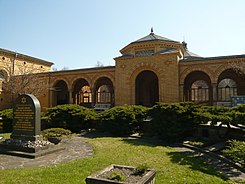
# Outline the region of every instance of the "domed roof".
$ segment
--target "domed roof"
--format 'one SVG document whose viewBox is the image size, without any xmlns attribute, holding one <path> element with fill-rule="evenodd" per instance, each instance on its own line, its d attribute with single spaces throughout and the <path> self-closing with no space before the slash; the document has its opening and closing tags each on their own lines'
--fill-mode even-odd
<svg viewBox="0 0 245 184">
<path fill-rule="evenodd" d="M 133 42 L 131 42 L 131 44 L 136 43 L 144 42 L 157 41 L 173 42 L 180 43 L 177 41 L 175 41 L 161 36 L 154 34 L 153 29 L 152 27 L 151 31 L 152 32 L 148 35 L 137 40 Z"/>
</svg>

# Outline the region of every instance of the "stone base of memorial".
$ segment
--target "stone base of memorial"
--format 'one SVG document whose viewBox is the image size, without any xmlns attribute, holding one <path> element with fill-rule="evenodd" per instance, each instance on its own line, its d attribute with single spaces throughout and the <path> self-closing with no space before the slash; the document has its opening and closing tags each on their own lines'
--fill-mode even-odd
<svg viewBox="0 0 245 184">
<path fill-rule="evenodd" d="M 59 151 L 65 149 L 65 146 L 61 143 L 57 145 L 54 144 L 48 141 L 42 140 L 31 141 L 29 140 L 12 139 L 8 139 L 0 143 L 0 153 L 3 154 L 28 158 L 36 158 L 42 156 Z"/>
</svg>

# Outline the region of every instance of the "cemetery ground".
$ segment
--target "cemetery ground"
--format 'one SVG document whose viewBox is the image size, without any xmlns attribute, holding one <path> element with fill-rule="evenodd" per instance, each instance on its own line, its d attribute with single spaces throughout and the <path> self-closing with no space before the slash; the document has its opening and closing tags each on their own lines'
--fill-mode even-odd
<svg viewBox="0 0 245 184">
<path fill-rule="evenodd" d="M 193 155 L 186 152 L 181 152 L 173 147 L 165 146 L 154 140 L 147 139 L 127 138 L 99 137 L 97 136 L 84 139 L 80 139 L 93 146 L 93 155 L 85 158 L 82 158 L 60 164 L 38 167 L 15 169 L 10 169 L 0 170 L 0 184 L 27 183 L 43 184 L 58 183 L 85 183 L 85 178 L 90 175 L 90 174 L 102 169 L 111 164 L 135 166 L 135 167 L 141 164 L 147 164 L 148 168 L 153 168 L 157 171 L 155 184 L 174 183 L 217 183 L 215 184 L 224 183 L 234 183 L 224 176 L 217 170 L 200 159 L 194 157 Z M 9 134 L 0 134 L 0 136 L 9 136 Z"/>
</svg>

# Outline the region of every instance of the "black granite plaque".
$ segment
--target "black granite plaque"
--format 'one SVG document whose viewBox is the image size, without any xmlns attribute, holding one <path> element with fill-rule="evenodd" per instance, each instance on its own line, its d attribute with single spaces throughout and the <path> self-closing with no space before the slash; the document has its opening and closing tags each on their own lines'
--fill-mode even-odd
<svg viewBox="0 0 245 184">
<path fill-rule="evenodd" d="M 15 139 L 28 140 L 36 140 L 36 136 L 40 135 L 41 128 L 40 119 L 41 109 L 40 104 L 37 98 L 33 95 L 29 94 L 24 94 L 26 95 L 20 95 L 16 100 L 16 102 L 13 109 L 13 131 L 11 137 L 11 138 Z"/>
</svg>

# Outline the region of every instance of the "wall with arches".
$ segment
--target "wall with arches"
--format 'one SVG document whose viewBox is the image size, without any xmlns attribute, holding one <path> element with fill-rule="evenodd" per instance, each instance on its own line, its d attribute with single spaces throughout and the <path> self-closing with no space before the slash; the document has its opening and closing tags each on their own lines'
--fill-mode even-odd
<svg viewBox="0 0 245 184">
<path fill-rule="evenodd" d="M 159 102 L 177 102 L 179 98 L 179 94 L 178 89 L 179 89 L 178 70 L 178 58 L 176 54 L 156 55 L 144 57 L 138 57 L 123 59 L 125 58 L 116 58 L 116 68 L 115 72 L 116 84 L 115 96 L 116 100 L 116 105 L 131 104 L 135 104 L 136 102 L 135 93 L 136 79 L 138 75 L 142 72 L 146 71 L 150 71 L 154 73 L 158 79 L 159 95 Z"/>
<path fill-rule="evenodd" d="M 184 60 L 179 63 L 180 83 L 180 101 L 195 101 L 194 99 L 196 98 L 194 94 L 202 93 L 203 97 L 205 92 L 210 95 L 202 102 L 207 102 L 211 105 L 219 104 L 224 102 L 224 106 L 226 101 L 230 101 L 231 96 L 241 95 L 245 95 L 245 76 L 244 74 L 245 58 L 241 59 L 233 58 L 225 58 L 219 57 L 215 59 L 213 58 L 197 61 L 198 60 L 192 61 L 184 61 Z M 190 86 L 197 80 L 205 82 L 208 87 L 204 88 L 205 85 L 199 86 L 199 91 L 198 89 L 194 89 Z M 219 82 L 228 83 L 224 88 Z"/>
</svg>

